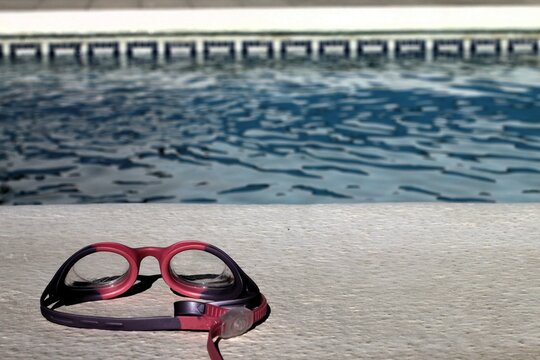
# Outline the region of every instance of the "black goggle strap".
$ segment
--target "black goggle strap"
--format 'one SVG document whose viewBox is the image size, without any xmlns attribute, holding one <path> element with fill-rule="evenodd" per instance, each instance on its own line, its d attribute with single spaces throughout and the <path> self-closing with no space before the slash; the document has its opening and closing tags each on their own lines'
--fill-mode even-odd
<svg viewBox="0 0 540 360">
<path fill-rule="evenodd" d="M 179 301 L 174 303 L 175 317 L 164 316 L 160 317 L 139 317 L 121 318 L 83 315 L 61 312 L 54 309 L 63 305 L 62 300 L 51 291 L 51 284 L 48 285 L 40 299 L 41 314 L 48 320 L 61 325 L 73 327 L 123 331 L 175 330 L 203 330 L 208 331 L 207 350 L 211 360 L 223 360 L 214 338 L 219 337 L 227 338 L 241 335 L 266 316 L 268 308 L 265 296 L 258 292 L 245 298 L 221 302 L 238 307 L 226 308 L 217 303 L 204 303 L 196 301 Z M 53 304 L 53 308 L 48 307 Z"/>
</svg>

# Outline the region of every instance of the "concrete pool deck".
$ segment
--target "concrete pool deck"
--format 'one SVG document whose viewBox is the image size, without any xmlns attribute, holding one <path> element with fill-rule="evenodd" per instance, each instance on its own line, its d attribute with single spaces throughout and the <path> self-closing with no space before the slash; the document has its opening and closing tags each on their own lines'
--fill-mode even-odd
<svg viewBox="0 0 540 360">
<path fill-rule="evenodd" d="M 0 298 L 0 353 L 7 359 L 135 358 L 139 359 L 170 358 L 206 359 L 206 333 L 166 332 L 119 332 L 66 328 L 46 321 L 39 312 L 39 296 L 54 273 L 67 257 L 82 247 L 97 241 L 117 241 L 132 246 L 165 246 L 184 239 L 199 239 L 216 245 L 230 254 L 258 284 L 268 299 L 272 312 L 267 321 L 240 338 L 222 341 L 220 345 L 224 358 L 351 359 L 540 359 L 540 204 L 409 204 L 278 206 L 93 205 L 0 207 L 0 266 L 3 288 Z M 149 291 L 129 298 L 74 306 L 72 311 L 123 316 L 172 315 L 172 303 L 177 299 L 160 280 Z M 142 274 L 157 273 L 157 263 L 153 258 L 143 261 Z"/>
</svg>

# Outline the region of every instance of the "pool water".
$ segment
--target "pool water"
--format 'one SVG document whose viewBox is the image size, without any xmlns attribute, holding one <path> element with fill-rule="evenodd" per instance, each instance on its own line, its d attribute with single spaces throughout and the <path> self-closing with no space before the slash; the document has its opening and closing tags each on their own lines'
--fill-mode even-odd
<svg viewBox="0 0 540 360">
<path fill-rule="evenodd" d="M 516 61 L 424 61 L 292 60 L 224 61 L 200 64 L 190 62 L 107 64 L 82 65 L 69 62 L 40 63 L 32 61 L 0 64 L 0 204 L 96 203 L 101 202 L 268 203 L 383 202 L 424 201 L 524 202 L 540 200 L 540 62 L 535 58 Z"/>
</svg>

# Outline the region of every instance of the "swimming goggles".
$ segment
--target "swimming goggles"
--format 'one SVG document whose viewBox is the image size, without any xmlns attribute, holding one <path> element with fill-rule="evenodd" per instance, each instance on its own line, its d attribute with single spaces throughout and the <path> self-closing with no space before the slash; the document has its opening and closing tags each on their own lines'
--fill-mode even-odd
<svg viewBox="0 0 540 360">
<path fill-rule="evenodd" d="M 109 242 L 98 243 L 85 247 L 74 254 L 61 266 L 43 292 L 40 301 L 42 315 L 48 320 L 58 324 L 72 327 L 115 330 L 197 330 L 209 332 L 207 346 L 210 360 L 223 360 L 214 338 L 228 338 L 241 335 L 267 316 L 269 309 L 266 299 L 260 292 L 257 286 L 227 254 L 215 246 L 197 241 L 182 241 L 165 248 L 155 247 L 131 248 L 122 244 Z M 136 294 L 149 288 L 161 276 L 174 293 L 197 300 L 182 300 L 174 303 L 174 316 L 116 318 L 111 317 L 83 315 L 56 311 L 57 307 L 90 301 L 103 300 Z M 148 256 L 157 258 L 160 265 L 161 275 L 139 275 L 140 262 Z"/>
</svg>

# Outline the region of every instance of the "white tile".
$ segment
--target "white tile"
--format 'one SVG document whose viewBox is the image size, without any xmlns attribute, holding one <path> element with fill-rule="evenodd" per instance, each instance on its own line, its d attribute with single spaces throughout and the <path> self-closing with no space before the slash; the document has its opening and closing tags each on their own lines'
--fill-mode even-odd
<svg viewBox="0 0 540 360">
<path fill-rule="evenodd" d="M 188 0 L 142 0 L 142 7 L 147 8 L 187 8 L 193 6 L 191 5 L 192 1 Z"/>
<path fill-rule="evenodd" d="M 242 6 L 245 7 L 252 7 L 256 8 L 263 7 L 286 7 L 290 4 L 288 0 L 241 0 Z"/>
<path fill-rule="evenodd" d="M 40 0 L 0 0 L 0 9 L 3 10 L 29 10 L 37 8 L 40 2 Z"/>
<path fill-rule="evenodd" d="M 92 0 L 43 0 L 39 5 L 38 9 L 81 9 L 88 8 Z"/>
<path fill-rule="evenodd" d="M 133 8 L 137 8 L 141 5 L 139 0 L 92 0 L 91 5 L 90 3 L 90 8 L 95 9 L 118 9 Z"/>
<path fill-rule="evenodd" d="M 193 7 L 210 8 L 219 8 L 226 7 L 224 8 L 233 7 L 242 7 L 242 0 L 192 0 L 190 1 Z"/>
</svg>

